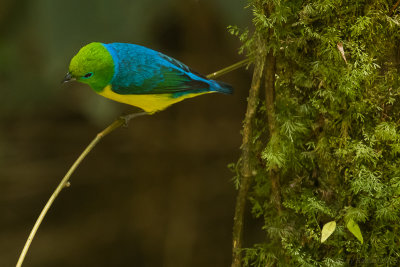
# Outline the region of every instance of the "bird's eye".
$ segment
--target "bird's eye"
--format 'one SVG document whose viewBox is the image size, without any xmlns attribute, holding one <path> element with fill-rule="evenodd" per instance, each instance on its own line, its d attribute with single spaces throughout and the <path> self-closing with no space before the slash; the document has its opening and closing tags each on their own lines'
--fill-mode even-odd
<svg viewBox="0 0 400 267">
<path fill-rule="evenodd" d="M 82 77 L 85 78 L 89 78 L 93 76 L 93 72 L 90 72 L 86 74 Z"/>
</svg>

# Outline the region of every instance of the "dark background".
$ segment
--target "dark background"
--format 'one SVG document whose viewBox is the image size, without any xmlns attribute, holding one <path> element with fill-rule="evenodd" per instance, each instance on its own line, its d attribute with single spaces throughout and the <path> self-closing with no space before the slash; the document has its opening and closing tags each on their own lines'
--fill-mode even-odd
<svg viewBox="0 0 400 267">
<path fill-rule="evenodd" d="M 106 1 L 0 0 L 0 213 L 0 266 L 14 266 L 30 231 L 42 208 L 69 167 L 95 135 L 121 114 L 133 112 L 135 108 L 108 100 L 97 95 L 85 85 L 76 83 L 60 84 L 72 56 L 84 45 L 92 41 L 137 43 L 163 52 L 182 61 L 203 74 L 208 74 L 242 59 L 236 54 L 240 43 L 225 30 L 228 25 L 246 26 L 249 20 L 249 11 L 243 9 L 246 1 L 214 0 L 207 1 L 181 0 L 122 0 Z M 240 129 L 245 110 L 249 81 L 249 72 L 241 69 L 220 78 L 236 87 L 234 96 L 214 94 L 186 100 L 152 116 L 134 119 L 128 128 L 120 129 L 105 138 L 84 161 L 71 178 L 71 187 L 63 191 L 50 210 L 39 230 L 25 259 L 24 266 L 229 266 L 231 258 L 231 232 L 236 191 L 227 164 L 238 159 L 241 140 Z"/>
</svg>

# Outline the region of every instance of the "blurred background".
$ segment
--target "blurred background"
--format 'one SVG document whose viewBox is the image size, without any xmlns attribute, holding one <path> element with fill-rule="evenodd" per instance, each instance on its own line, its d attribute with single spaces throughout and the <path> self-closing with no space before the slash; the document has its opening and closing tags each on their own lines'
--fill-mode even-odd
<svg viewBox="0 0 400 267">
<path fill-rule="evenodd" d="M 97 95 L 85 85 L 75 83 L 61 84 L 71 58 L 82 46 L 92 41 L 137 43 L 155 49 L 182 61 L 200 73 L 207 74 L 218 70 L 242 59 L 237 53 L 240 43 L 225 30 L 228 25 L 247 26 L 250 20 L 249 10 L 243 10 L 246 1 L 214 0 L 124 0 L 104 1 L 0 0 L 0 266 L 14 266 L 34 223 L 44 205 L 70 166 L 95 135 L 120 115 L 138 111 L 132 107 L 114 102 Z M 50 210 L 39 230 L 25 259 L 24 266 L 229 266 L 231 259 L 231 231 L 236 193 L 227 164 L 238 160 L 241 137 L 240 132 L 250 80 L 250 72 L 242 69 L 219 78 L 235 86 L 235 94 L 231 96 L 212 94 L 186 100 L 152 116 L 134 119 L 127 128 L 119 129 L 104 139 L 83 162 L 71 178 L 71 187 L 64 189 Z"/>
</svg>

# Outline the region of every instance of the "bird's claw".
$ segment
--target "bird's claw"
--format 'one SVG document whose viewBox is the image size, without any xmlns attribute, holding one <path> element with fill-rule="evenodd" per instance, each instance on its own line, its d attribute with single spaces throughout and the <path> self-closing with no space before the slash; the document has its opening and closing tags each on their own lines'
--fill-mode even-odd
<svg viewBox="0 0 400 267">
<path fill-rule="evenodd" d="M 144 115 L 149 115 L 149 113 L 145 112 L 137 112 L 139 113 L 134 113 L 122 116 L 121 117 L 122 121 L 123 119 L 123 127 L 127 127 L 129 123 L 130 120 L 136 117 L 138 117 Z"/>
</svg>

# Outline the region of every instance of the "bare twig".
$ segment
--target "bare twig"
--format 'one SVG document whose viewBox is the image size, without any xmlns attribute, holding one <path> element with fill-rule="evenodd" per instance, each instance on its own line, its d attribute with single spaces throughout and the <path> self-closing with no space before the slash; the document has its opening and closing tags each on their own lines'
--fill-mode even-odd
<svg viewBox="0 0 400 267">
<path fill-rule="evenodd" d="M 400 0 L 398 0 L 394 6 L 392 8 L 389 14 L 389 16 L 392 16 L 394 12 L 400 3 Z"/>
<path fill-rule="evenodd" d="M 242 152 L 241 158 L 242 162 L 241 169 L 241 181 L 237 197 L 235 211 L 233 230 L 233 247 L 232 254 L 233 252 L 232 267 L 237 267 L 241 266 L 242 253 L 242 234 L 245 208 L 247 197 L 247 193 L 251 184 L 253 176 L 253 169 L 251 165 L 251 146 L 252 126 L 253 118 L 254 118 L 257 106 L 259 90 L 263 73 L 264 63 L 264 56 L 261 56 L 256 59 L 256 63 L 249 95 L 247 109 L 244 121 L 243 131 Z"/>
<path fill-rule="evenodd" d="M 116 120 L 105 129 L 96 135 L 96 136 L 81 154 L 74 163 L 68 171 L 51 196 L 43 209 L 40 214 L 29 236 L 17 263 L 17 267 L 21 266 L 23 262 L 32 241 L 40 225 L 52 204 L 59 194 L 62 189 L 69 186 L 69 179 L 73 173 L 82 161 L 87 155 L 96 145 L 101 139 L 107 135 L 128 122 L 132 118 L 148 114 L 149 113 L 144 112 L 139 113 L 131 114 L 121 117 Z"/>
<path fill-rule="evenodd" d="M 16 265 L 18 267 L 22 266 L 22 264 L 38 229 L 48 211 L 59 194 L 63 188 L 70 186 L 69 179 L 79 165 L 87 155 L 96 145 L 101 139 L 110 133 L 124 125 L 128 124 L 130 120 L 136 117 L 149 114 L 145 112 L 140 112 L 127 115 L 121 117 L 116 120 L 105 129 L 96 135 L 96 136 L 81 154 L 74 163 L 68 171 L 55 190 L 47 202 L 45 206 L 41 212 L 29 236 L 19 257 L 18 261 Z M 250 63 L 250 59 L 246 59 L 221 70 L 208 75 L 207 74 L 207 79 L 216 78 L 222 75 L 244 66 Z"/>
<path fill-rule="evenodd" d="M 248 58 L 244 60 L 243 60 L 225 68 L 218 71 L 210 74 L 208 75 L 207 76 L 208 79 L 213 79 L 226 73 L 228 73 L 234 70 L 247 65 L 250 64 L 251 60 L 252 59 Z"/>
</svg>

